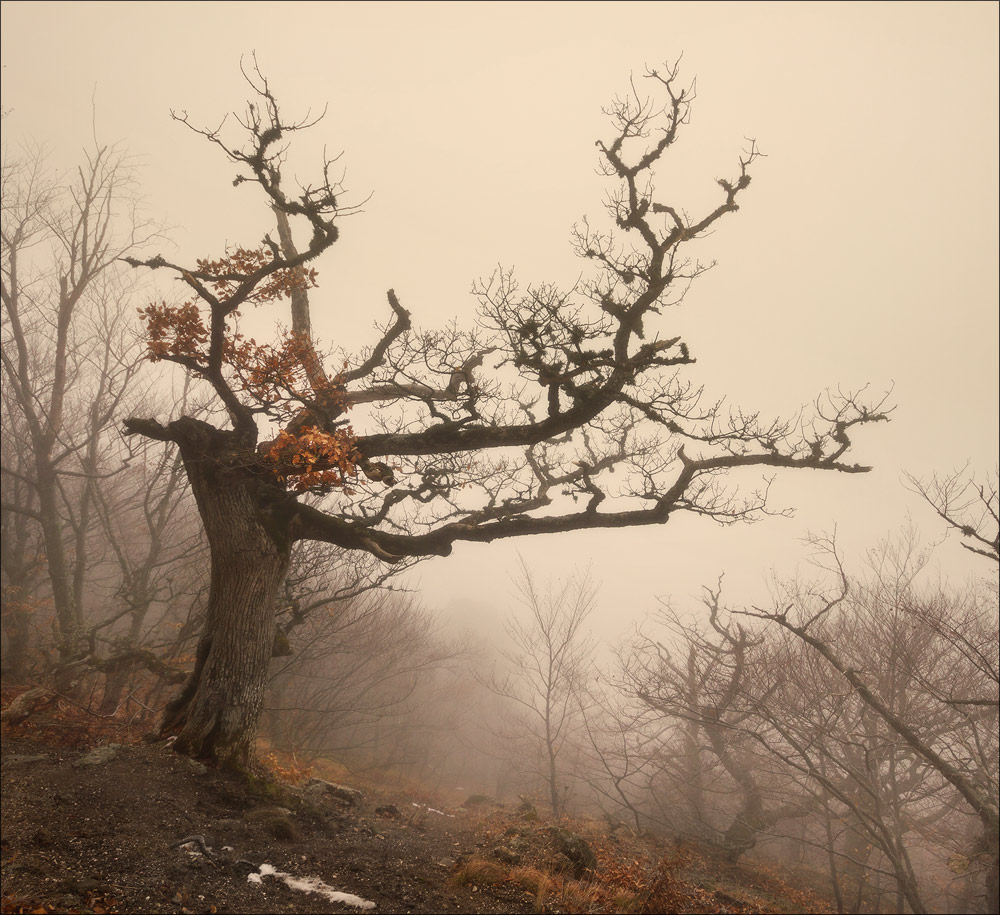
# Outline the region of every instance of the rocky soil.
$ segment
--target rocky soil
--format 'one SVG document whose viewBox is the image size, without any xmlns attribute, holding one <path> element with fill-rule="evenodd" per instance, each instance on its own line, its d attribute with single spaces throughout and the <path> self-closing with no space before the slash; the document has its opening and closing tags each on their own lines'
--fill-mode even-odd
<svg viewBox="0 0 1000 915">
<path fill-rule="evenodd" d="M 547 822 L 533 809 L 505 808 L 485 798 L 466 798 L 457 805 L 389 790 L 304 779 L 296 784 L 271 779 L 247 780 L 177 755 L 166 741 L 136 742 L 136 735 L 98 737 L 87 723 L 33 716 L 27 724 L 4 726 L 2 758 L 2 913 L 374 913 L 685 912 L 700 913 L 831 912 L 827 900 L 754 863 L 731 865 L 710 849 L 647 836 L 639 838 L 594 821 Z"/>
<path fill-rule="evenodd" d="M 69 750 L 7 735 L 2 748 L 2 870 L 4 911 L 201 913 L 310 912 L 531 912 L 533 900 L 520 888 L 458 883 L 451 878 L 463 861 L 481 852 L 487 843 L 479 833 L 483 813 L 461 808 L 445 811 L 398 797 L 339 792 L 319 782 L 302 789 L 265 783 L 251 784 L 175 754 L 166 743 L 98 747 L 97 751 Z M 334 900 L 336 892 L 358 897 L 353 905 Z M 288 879 L 261 872 L 261 866 L 287 874 Z"/>
</svg>

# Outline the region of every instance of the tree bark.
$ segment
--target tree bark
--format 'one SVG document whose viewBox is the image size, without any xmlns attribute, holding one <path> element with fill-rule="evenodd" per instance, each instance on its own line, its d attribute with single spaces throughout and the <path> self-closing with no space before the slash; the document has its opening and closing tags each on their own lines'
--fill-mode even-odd
<svg viewBox="0 0 1000 915">
<path fill-rule="evenodd" d="M 205 626 L 197 649 L 195 667 L 178 696 L 167 707 L 160 733 L 177 733 L 177 750 L 245 770 L 254 768 L 254 746 L 261 715 L 274 636 L 275 603 L 289 564 L 291 543 L 287 519 L 269 510 L 261 495 L 262 481 L 229 453 L 220 452 L 215 435 L 206 442 L 180 440 L 181 450 L 210 546 L 211 578 Z"/>
<path fill-rule="evenodd" d="M 39 498 L 39 516 L 45 549 L 53 602 L 58 625 L 58 650 L 61 663 L 68 663 L 76 654 L 79 647 L 78 609 L 75 604 L 72 585 L 72 575 L 67 560 L 63 535 L 63 524 L 59 516 L 58 495 L 59 490 L 57 475 L 47 454 L 36 453 L 36 475 Z"/>
<path fill-rule="evenodd" d="M 550 736 L 547 736 L 548 773 L 547 780 L 549 784 L 550 798 L 554 819 L 558 819 L 562 814 L 562 806 L 559 795 L 556 758 L 556 749 Z"/>
<path fill-rule="evenodd" d="M 13 684 L 20 684 L 27 675 L 30 638 L 30 624 L 32 615 L 26 604 L 28 592 L 27 577 L 17 577 L 9 574 L 7 587 L 4 591 L 2 609 L 3 628 L 6 644 L 2 665 L 4 681 Z"/>
</svg>

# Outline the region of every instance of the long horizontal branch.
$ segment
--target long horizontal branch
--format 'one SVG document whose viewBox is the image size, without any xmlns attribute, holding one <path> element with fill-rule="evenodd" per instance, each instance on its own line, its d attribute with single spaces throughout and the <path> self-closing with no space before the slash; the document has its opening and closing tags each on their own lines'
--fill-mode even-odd
<svg viewBox="0 0 1000 915">
<path fill-rule="evenodd" d="M 519 515 L 492 519 L 478 523 L 466 519 L 449 523 L 422 534 L 406 535 L 377 530 L 364 524 L 331 516 L 311 506 L 295 505 L 294 539 L 311 539 L 333 543 L 342 547 L 363 549 L 388 562 L 395 562 L 407 556 L 449 555 L 456 541 L 488 543 L 501 539 L 539 534 L 549 534 L 588 529 L 610 529 L 665 524 L 673 511 L 689 509 L 682 502 L 690 486 L 698 476 L 722 467 L 765 466 L 808 468 L 846 472 L 863 472 L 867 468 L 819 461 L 813 458 L 798 459 L 764 454 L 726 457 L 701 461 L 685 460 L 676 480 L 650 507 L 612 512 L 594 511 L 590 506 L 577 512 L 543 517 Z"/>
<path fill-rule="evenodd" d="M 613 403 L 626 381 L 625 373 L 616 371 L 605 385 L 588 398 L 580 399 L 570 410 L 554 414 L 535 422 L 502 426 L 484 425 L 468 425 L 457 428 L 451 425 L 435 426 L 416 433 L 388 433 L 363 436 L 358 439 L 357 448 L 366 457 L 389 455 L 423 455 L 452 453 L 506 447 L 530 446 L 555 437 L 584 425 Z"/>
</svg>

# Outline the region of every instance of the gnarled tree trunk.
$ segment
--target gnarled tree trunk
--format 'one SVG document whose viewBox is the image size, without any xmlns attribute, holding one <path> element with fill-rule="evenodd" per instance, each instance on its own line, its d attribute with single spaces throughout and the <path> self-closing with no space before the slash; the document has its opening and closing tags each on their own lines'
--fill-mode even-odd
<svg viewBox="0 0 1000 915">
<path fill-rule="evenodd" d="M 253 749 L 263 706 L 269 661 L 273 644 L 275 602 L 289 564 L 291 543 L 287 521 L 269 511 L 260 491 L 265 484 L 231 453 L 220 453 L 216 436 L 194 436 L 181 441 L 181 450 L 210 545 L 211 575 L 206 621 L 197 650 L 195 667 L 180 693 L 167 707 L 160 732 L 178 734 L 177 750 L 243 768 L 254 766 Z"/>
</svg>

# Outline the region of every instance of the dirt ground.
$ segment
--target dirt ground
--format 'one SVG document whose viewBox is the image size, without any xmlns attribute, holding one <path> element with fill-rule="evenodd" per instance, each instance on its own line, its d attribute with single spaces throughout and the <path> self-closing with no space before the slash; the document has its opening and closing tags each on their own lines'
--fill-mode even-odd
<svg viewBox="0 0 1000 915">
<path fill-rule="evenodd" d="M 463 860 L 482 853 L 481 816 L 464 808 L 442 811 L 400 797 L 364 795 L 352 805 L 319 788 L 312 791 L 246 783 L 234 776 L 202 767 L 174 753 L 165 742 L 115 747 L 113 758 L 86 766 L 84 749 L 58 749 L 37 741 L 6 736 L 2 749 L 2 870 L 4 911 L 198 913 L 361 912 L 367 909 L 328 900 L 321 893 L 296 890 L 271 874 L 249 881 L 264 863 L 295 878 L 319 878 L 327 887 L 374 903 L 371 912 L 531 912 L 533 899 L 517 887 L 458 885 L 450 879 Z M 181 846 L 182 839 L 201 837 Z"/>
<path fill-rule="evenodd" d="M 621 912 L 760 913 L 832 911 L 825 893 L 757 863 L 728 864 L 719 851 L 682 840 L 632 835 L 600 821 L 577 820 L 549 823 L 543 815 L 464 796 L 448 803 L 416 790 L 415 796 L 374 784 L 338 786 L 306 778 L 274 761 L 279 779 L 248 780 L 175 754 L 167 741 L 145 742 L 131 729 L 98 735 L 87 717 L 60 712 L 33 715 L 27 723 L 2 728 L 2 878 L 1 913 L 334 913 L 524 913 Z"/>
</svg>

